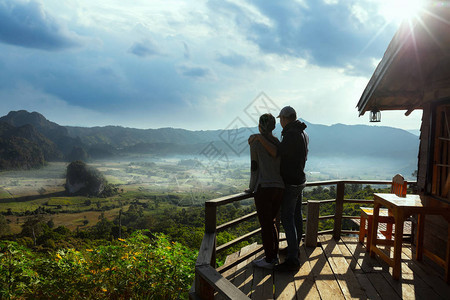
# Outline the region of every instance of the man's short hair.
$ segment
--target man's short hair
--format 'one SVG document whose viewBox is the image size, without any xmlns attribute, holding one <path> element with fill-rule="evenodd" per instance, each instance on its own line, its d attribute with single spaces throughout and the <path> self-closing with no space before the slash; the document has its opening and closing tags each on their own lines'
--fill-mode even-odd
<svg viewBox="0 0 450 300">
<path fill-rule="evenodd" d="M 297 119 L 297 115 L 295 109 L 290 106 L 285 106 L 280 112 L 278 116 L 278 118 L 281 117 L 283 117 L 289 120 L 289 121 L 293 121 Z"/>
</svg>

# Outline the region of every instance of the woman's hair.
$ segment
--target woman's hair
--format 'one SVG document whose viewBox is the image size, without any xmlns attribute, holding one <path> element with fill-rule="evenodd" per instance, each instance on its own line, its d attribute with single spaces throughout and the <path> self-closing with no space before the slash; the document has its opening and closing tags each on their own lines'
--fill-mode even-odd
<svg viewBox="0 0 450 300">
<path fill-rule="evenodd" d="M 276 122 L 274 116 L 269 113 L 268 113 L 261 115 L 259 119 L 259 123 L 260 129 L 262 134 L 267 134 L 271 133 L 274 128 L 275 130 L 275 124 Z"/>
</svg>

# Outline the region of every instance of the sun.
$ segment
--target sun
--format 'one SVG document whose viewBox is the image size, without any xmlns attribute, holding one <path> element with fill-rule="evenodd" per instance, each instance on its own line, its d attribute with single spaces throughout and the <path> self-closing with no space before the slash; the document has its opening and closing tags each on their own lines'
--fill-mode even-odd
<svg viewBox="0 0 450 300">
<path fill-rule="evenodd" d="M 424 8 L 426 0 L 381 0 L 379 12 L 388 22 L 400 23 L 405 20 L 410 19 L 416 18 Z"/>
</svg>

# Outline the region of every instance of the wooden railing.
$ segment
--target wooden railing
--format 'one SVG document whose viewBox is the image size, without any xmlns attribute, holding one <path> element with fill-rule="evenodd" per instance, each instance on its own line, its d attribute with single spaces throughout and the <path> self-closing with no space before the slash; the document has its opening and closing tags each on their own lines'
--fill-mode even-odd
<svg viewBox="0 0 450 300">
<path fill-rule="evenodd" d="M 224 205 L 243 200 L 253 198 L 255 194 L 247 193 L 242 193 L 211 200 L 205 202 L 205 234 L 203 238 L 195 268 L 195 281 L 190 292 L 190 299 L 213 299 L 215 292 L 219 293 L 224 299 L 250 299 L 243 293 L 219 273 L 231 268 L 256 252 L 260 251 L 262 247 L 257 248 L 254 252 L 248 254 L 232 264 L 225 266 L 216 269 L 216 254 L 252 237 L 260 232 L 260 228 L 245 234 L 231 241 L 219 246 L 216 245 L 216 234 L 219 232 L 256 217 L 256 211 L 228 222 L 217 226 L 217 208 Z M 392 181 L 374 180 L 335 180 L 333 181 L 308 182 L 306 187 L 323 186 L 336 186 L 336 199 L 320 200 L 309 200 L 301 204 L 307 206 L 306 224 L 305 243 L 307 247 L 315 247 L 317 244 L 317 238 L 319 234 L 333 234 L 334 239 L 338 240 L 342 233 L 347 234 L 357 234 L 358 231 L 342 230 L 342 219 L 359 219 L 359 216 L 349 216 L 343 215 L 344 204 L 356 203 L 363 204 L 372 204 L 374 200 L 352 199 L 344 199 L 346 184 L 377 185 L 384 185 L 389 186 Z M 320 204 L 335 203 L 335 215 L 320 216 Z M 319 231 L 319 220 L 334 219 L 334 228 L 329 230 Z M 409 186 L 416 182 L 408 182 Z"/>
</svg>

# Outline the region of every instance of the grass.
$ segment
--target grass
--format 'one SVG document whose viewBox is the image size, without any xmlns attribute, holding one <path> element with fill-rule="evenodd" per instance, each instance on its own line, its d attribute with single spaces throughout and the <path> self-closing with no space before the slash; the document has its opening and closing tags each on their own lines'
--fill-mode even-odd
<svg viewBox="0 0 450 300">
<path fill-rule="evenodd" d="M 2 188 L 0 188 L 0 199 L 11 199 L 12 197 L 9 192 Z"/>
<path fill-rule="evenodd" d="M 0 203 L 0 213 L 3 212 L 7 212 L 9 208 L 12 212 L 23 213 L 27 211 L 33 211 L 39 208 L 40 207 L 44 206 L 48 199 L 46 198 L 42 198 L 44 199 L 39 199 L 23 202 L 15 202 L 13 201 L 4 203 Z"/>
</svg>

